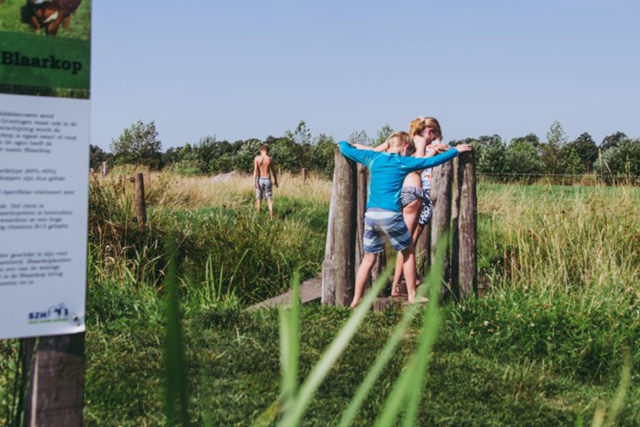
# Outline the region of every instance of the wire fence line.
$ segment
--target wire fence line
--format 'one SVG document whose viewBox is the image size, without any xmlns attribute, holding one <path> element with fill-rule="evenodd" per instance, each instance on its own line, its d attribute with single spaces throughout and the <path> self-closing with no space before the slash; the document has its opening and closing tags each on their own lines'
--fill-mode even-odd
<svg viewBox="0 0 640 427">
<path fill-rule="evenodd" d="M 538 173 L 520 173 L 502 172 L 498 173 L 484 172 L 477 172 L 477 176 L 512 176 L 535 177 L 560 177 L 583 178 L 594 178 L 599 179 L 612 178 L 635 179 L 640 179 L 640 175 L 616 174 L 596 175 L 598 174 L 560 174 Z"/>
</svg>

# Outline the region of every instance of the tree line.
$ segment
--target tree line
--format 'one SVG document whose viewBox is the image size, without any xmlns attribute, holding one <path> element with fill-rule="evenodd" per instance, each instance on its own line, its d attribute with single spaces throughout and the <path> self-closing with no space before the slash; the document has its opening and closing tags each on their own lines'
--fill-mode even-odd
<svg viewBox="0 0 640 427">
<path fill-rule="evenodd" d="M 111 165 L 139 165 L 154 170 L 170 169 L 183 175 L 212 175 L 238 170 L 249 173 L 253 172 L 253 160 L 262 144 L 268 142 L 273 157 L 281 172 L 299 173 L 303 167 L 329 179 L 332 175 L 336 142 L 331 136 L 320 134 L 314 137 L 304 121 L 300 121 L 295 129 L 285 131 L 284 135 L 278 137 L 270 136 L 263 140 L 253 138 L 231 142 L 210 136 L 204 137 L 194 144 L 189 143 L 163 151 L 154 122 L 146 123 L 138 121 L 110 143 L 111 152 L 106 152 L 97 146 L 91 145 L 91 167 L 96 171 L 104 161 Z M 552 124 L 543 142 L 533 133 L 506 141 L 498 135 L 489 135 L 453 141 L 450 144 L 469 143 L 475 147 L 476 165 L 477 172 L 503 181 L 520 180 L 534 180 L 542 176 L 573 176 L 585 174 L 594 174 L 606 181 L 623 178 L 636 183 L 640 179 L 640 138 L 631 138 L 621 131 L 607 136 L 598 144 L 589 133 L 583 133 L 574 140 L 570 140 L 557 120 Z M 371 138 L 363 131 L 353 132 L 349 138 L 351 142 L 374 146 L 384 142 L 394 129 L 385 124 L 377 133 L 376 138 Z"/>
</svg>

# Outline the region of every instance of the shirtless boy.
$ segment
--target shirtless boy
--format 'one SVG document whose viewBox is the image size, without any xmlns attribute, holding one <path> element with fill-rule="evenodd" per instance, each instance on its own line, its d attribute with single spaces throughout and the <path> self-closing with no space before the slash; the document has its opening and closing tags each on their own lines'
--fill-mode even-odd
<svg viewBox="0 0 640 427">
<path fill-rule="evenodd" d="M 255 157 L 254 162 L 254 182 L 256 190 L 256 209 L 258 214 L 260 214 L 261 208 L 261 201 L 264 196 L 267 201 L 270 216 L 273 220 L 272 186 L 278 187 L 278 182 L 273 160 L 269 155 L 269 147 L 267 144 L 263 144 L 260 148 L 260 155 Z M 273 175 L 273 185 L 271 179 L 271 172 Z"/>
</svg>

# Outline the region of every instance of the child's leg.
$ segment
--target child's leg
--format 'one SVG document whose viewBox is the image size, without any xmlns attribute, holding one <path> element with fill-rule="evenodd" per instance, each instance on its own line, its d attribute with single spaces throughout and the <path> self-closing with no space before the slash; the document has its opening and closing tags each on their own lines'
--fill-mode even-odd
<svg viewBox="0 0 640 427">
<path fill-rule="evenodd" d="M 404 261 L 403 266 L 403 271 L 405 278 L 407 286 L 408 296 L 408 302 L 414 302 L 416 299 L 416 283 L 415 278 L 416 272 L 415 253 L 413 244 L 412 244 L 401 252 L 403 256 Z"/>
<path fill-rule="evenodd" d="M 373 267 L 375 263 L 377 258 L 377 254 L 373 253 L 365 253 L 362 261 L 358 270 L 356 277 L 355 289 L 354 294 L 354 298 L 350 306 L 352 308 L 356 307 L 360 301 L 366 284 L 370 276 Z"/>
<path fill-rule="evenodd" d="M 402 213 L 403 219 L 410 233 L 413 233 L 418 223 L 418 219 L 422 206 L 422 199 L 416 199 L 403 208 Z M 392 296 L 396 296 L 398 288 L 402 278 L 403 273 L 404 257 L 402 256 L 402 252 L 398 252 L 396 260 L 393 283 Z M 405 275 L 405 281 L 408 280 Z"/>
<path fill-rule="evenodd" d="M 273 219 L 273 201 L 271 199 L 267 199 L 268 209 L 270 214 L 270 218 Z"/>
</svg>

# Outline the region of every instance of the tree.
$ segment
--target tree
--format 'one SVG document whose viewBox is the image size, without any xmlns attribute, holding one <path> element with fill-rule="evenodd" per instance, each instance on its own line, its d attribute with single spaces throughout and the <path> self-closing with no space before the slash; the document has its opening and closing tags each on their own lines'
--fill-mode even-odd
<svg viewBox="0 0 640 427">
<path fill-rule="evenodd" d="M 498 175 L 505 172 L 505 161 L 506 147 L 500 136 L 496 135 L 491 136 L 482 136 L 472 143 L 476 152 L 476 161 L 477 169 L 479 173 Z"/>
<path fill-rule="evenodd" d="M 538 151 L 531 142 L 524 139 L 517 139 L 511 142 L 506 150 L 504 160 L 504 169 L 506 173 L 513 174 L 515 178 L 524 175 L 537 175 L 541 173 L 544 167 Z"/>
<path fill-rule="evenodd" d="M 539 150 L 541 145 L 541 143 L 537 135 L 533 133 L 530 133 L 522 137 L 516 137 L 511 140 L 510 143 L 511 144 L 526 143 L 532 146 L 537 150 Z"/>
<path fill-rule="evenodd" d="M 354 131 L 349 137 L 349 142 L 353 144 L 370 145 L 371 145 L 371 140 L 367 135 L 365 131 Z"/>
<path fill-rule="evenodd" d="M 584 132 L 576 140 L 572 141 L 567 144 L 561 158 L 566 159 L 570 152 L 574 151 L 578 158 L 583 172 L 587 172 L 591 171 L 593 163 L 598 159 L 598 149 L 595 142 L 589 133 Z M 571 162 L 564 161 L 568 164 Z"/>
<path fill-rule="evenodd" d="M 540 148 L 542 161 L 544 165 L 544 172 L 553 175 L 563 173 L 562 164 L 560 160 L 560 151 L 566 144 L 568 139 L 561 125 L 558 121 L 554 121 L 551 126 L 549 131 L 547 134 L 547 143 L 541 144 Z"/>
<path fill-rule="evenodd" d="M 234 169 L 240 170 L 246 172 L 253 172 L 255 158 L 259 153 L 259 149 L 262 143 L 259 139 L 252 138 L 245 141 L 240 145 L 240 148 L 234 158 Z M 270 154 L 273 155 L 273 145 L 270 143 Z M 288 142 L 292 140 L 287 138 Z M 237 141 L 234 146 L 238 144 Z"/>
<path fill-rule="evenodd" d="M 298 144 L 305 145 L 310 145 L 312 141 L 311 133 L 306 124 L 304 120 L 301 120 L 294 131 L 289 130 L 285 131 L 285 137 L 289 138 Z"/>
<path fill-rule="evenodd" d="M 157 140 L 158 133 L 156 129 L 154 121 L 146 125 L 140 120 L 129 128 L 124 130 L 123 134 L 116 139 L 112 140 L 111 149 L 114 155 L 117 164 L 132 164 L 146 166 L 152 169 L 159 169 L 161 166 L 161 141 Z"/>
<path fill-rule="evenodd" d="M 630 177 L 635 180 L 640 176 L 640 139 L 633 140 L 627 139 L 620 142 L 618 146 L 615 146 L 604 151 L 602 155 L 602 161 L 596 161 L 594 168 L 598 174 L 606 177 L 615 176 L 619 176 Z"/>
<path fill-rule="evenodd" d="M 629 140 L 626 134 L 622 132 L 616 132 L 612 134 L 605 137 L 599 147 L 603 152 L 611 148 L 614 148 L 619 146 L 621 142 Z"/>
<path fill-rule="evenodd" d="M 90 144 L 90 168 L 97 172 L 97 171 L 101 170 L 102 163 L 105 161 L 108 161 L 111 155 L 98 146 Z"/>
<path fill-rule="evenodd" d="M 331 179 L 332 179 L 335 160 L 334 155 L 336 144 L 333 138 L 324 134 L 321 134 L 315 138 L 313 145 L 313 150 L 311 155 L 313 168 L 315 170 L 322 176 Z"/>
<path fill-rule="evenodd" d="M 375 140 L 373 142 L 373 146 L 377 146 L 383 143 L 387 140 L 390 135 L 394 133 L 394 131 L 388 124 L 384 124 L 381 129 L 377 131 L 377 136 Z"/>
</svg>

